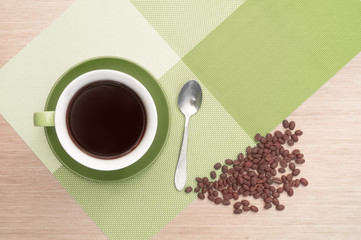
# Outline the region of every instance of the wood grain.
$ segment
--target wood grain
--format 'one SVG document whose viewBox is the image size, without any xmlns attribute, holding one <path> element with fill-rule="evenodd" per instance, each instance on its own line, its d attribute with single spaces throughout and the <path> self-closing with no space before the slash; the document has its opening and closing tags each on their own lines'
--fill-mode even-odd
<svg viewBox="0 0 361 240">
<path fill-rule="evenodd" d="M 28 0 L 1 0 L 0 3 L 0 67 L 6 63 L 53 21 L 65 11 L 76 0 L 38 0 L 34 1 Z"/>
<path fill-rule="evenodd" d="M 28 147 L 4 119 L 0 116 L 0 234 L 0 239 L 98 239 L 106 239 L 106 237 L 65 190 L 45 166 Z M 39 0 L 35 1 L 23 0 L 0 0 L 0 67 L 5 64 L 27 44 L 72 4 L 76 0 Z"/>
<path fill-rule="evenodd" d="M 234 216 L 230 207 L 216 206 L 208 201 L 195 200 L 180 214 L 157 234 L 153 239 L 297 239 L 361 239 L 361 185 L 357 183 L 361 180 L 361 168 L 359 152 L 361 148 L 361 52 L 349 63 L 287 118 L 296 121 L 296 128 L 302 129 L 304 133 L 294 148 L 299 148 L 305 155 L 306 163 L 300 167 L 302 176 L 309 180 L 309 186 L 296 189 L 293 197 L 281 195 L 280 200 L 286 207 L 284 211 L 279 212 L 274 209 L 266 210 L 262 209 L 258 214 L 248 213 Z M 261 200 L 248 199 L 262 208 Z M 275 129 L 283 129 L 279 126 Z"/>
<path fill-rule="evenodd" d="M 234 216 L 230 207 L 215 206 L 207 201 L 196 200 L 156 235 L 153 239 L 329 239 L 361 239 L 361 187 L 358 183 L 361 177 L 361 167 L 358 154 L 361 144 L 361 54 L 359 54 L 337 74 L 293 113 L 289 118 L 297 121 L 297 126 L 305 132 L 297 146 L 304 152 L 307 162 L 301 168 L 301 174 L 310 181 L 309 187 L 296 189 L 294 197 L 281 196 L 281 201 L 287 206 L 283 212 L 278 212 L 273 209 L 266 211 L 262 210 L 257 214 L 248 213 Z M 0 117 L 0 239 L 106 239 L 102 233 L 56 180 L 43 164 L 32 152 L 4 119 Z M 0 66 L 5 64 L 42 30 L 75 1 L 73 0 L 43 0 L 39 1 L 17 0 L 0 0 Z M 262 201 L 254 201 L 260 207 Z"/>
</svg>

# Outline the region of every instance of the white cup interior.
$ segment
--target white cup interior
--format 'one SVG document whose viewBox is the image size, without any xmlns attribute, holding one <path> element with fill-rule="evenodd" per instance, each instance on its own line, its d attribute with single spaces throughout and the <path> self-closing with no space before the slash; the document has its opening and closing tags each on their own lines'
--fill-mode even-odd
<svg viewBox="0 0 361 240">
<path fill-rule="evenodd" d="M 57 103 L 55 113 L 55 127 L 56 133 L 61 144 L 64 149 L 74 160 L 87 167 L 98 170 L 107 171 L 122 169 L 138 161 L 149 149 L 155 137 L 158 122 L 157 111 L 154 101 L 147 89 L 137 80 L 128 74 L 113 70 L 103 69 L 88 72 L 74 79 L 63 91 Z M 96 158 L 87 154 L 77 147 L 69 135 L 66 118 L 67 108 L 73 96 L 83 87 L 93 82 L 101 81 L 102 80 L 110 80 L 118 82 L 127 86 L 133 90 L 140 98 L 145 108 L 147 121 L 146 128 L 143 136 L 136 148 L 126 155 L 116 158 L 107 160 Z"/>
</svg>

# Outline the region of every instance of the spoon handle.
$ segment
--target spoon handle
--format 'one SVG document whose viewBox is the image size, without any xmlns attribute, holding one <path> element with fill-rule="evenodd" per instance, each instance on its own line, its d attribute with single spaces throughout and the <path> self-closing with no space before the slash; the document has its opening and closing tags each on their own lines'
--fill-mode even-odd
<svg viewBox="0 0 361 240">
<path fill-rule="evenodd" d="M 177 190 L 181 191 L 184 187 L 186 183 L 187 175 L 187 154 L 188 134 L 188 130 L 189 116 L 186 116 L 185 123 L 184 133 L 183 138 L 182 145 L 175 175 L 175 183 Z"/>
</svg>

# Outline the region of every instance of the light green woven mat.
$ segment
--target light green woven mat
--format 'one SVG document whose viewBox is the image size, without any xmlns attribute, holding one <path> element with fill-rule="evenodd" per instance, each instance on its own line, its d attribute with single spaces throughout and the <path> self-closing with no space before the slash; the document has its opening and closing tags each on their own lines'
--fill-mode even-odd
<svg viewBox="0 0 361 240">
<path fill-rule="evenodd" d="M 361 2 L 357 0 L 351 1 L 294 1 L 260 0 L 236 1 L 173 1 L 170 5 L 168 1 L 122 0 L 91 1 L 79 0 L 45 30 L 14 58 L 0 70 L 0 112 L 32 149 L 85 211 L 110 239 L 149 239 L 171 220 L 194 199 L 194 195 L 186 195 L 175 190 L 173 182 L 175 168 L 180 148 L 183 126 L 183 117 L 176 107 L 177 95 L 182 85 L 189 79 L 195 79 L 201 82 L 204 93 L 204 100 L 200 112 L 192 118 L 190 125 L 188 183 L 193 185 L 195 176 L 208 174 L 215 162 L 234 157 L 247 146 L 253 144 L 251 137 L 258 130 L 264 133 L 269 131 L 296 108 L 361 50 L 361 13 Z M 48 92 L 59 76 L 74 64 L 88 58 L 103 55 L 112 55 L 131 59 L 151 71 L 159 80 L 170 102 L 171 124 L 169 139 L 162 153 L 151 167 L 135 177 L 119 183 L 94 183 L 74 175 L 61 165 L 49 149 L 43 131 L 32 126 L 32 113 L 43 109 Z"/>
</svg>

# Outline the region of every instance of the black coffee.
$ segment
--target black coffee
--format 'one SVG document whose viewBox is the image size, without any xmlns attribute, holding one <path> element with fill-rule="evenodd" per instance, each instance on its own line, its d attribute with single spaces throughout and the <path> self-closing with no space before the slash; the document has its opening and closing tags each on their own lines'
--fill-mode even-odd
<svg viewBox="0 0 361 240">
<path fill-rule="evenodd" d="M 125 155 L 132 151 L 138 144 L 142 138 L 146 127 L 146 113 L 142 101 L 136 93 L 128 87 L 115 81 L 107 80 L 92 83 L 85 86 L 76 93 L 70 102 L 67 112 L 67 120 L 68 130 L 75 144 L 86 153 L 92 156 L 103 159 L 111 159 Z"/>
</svg>

